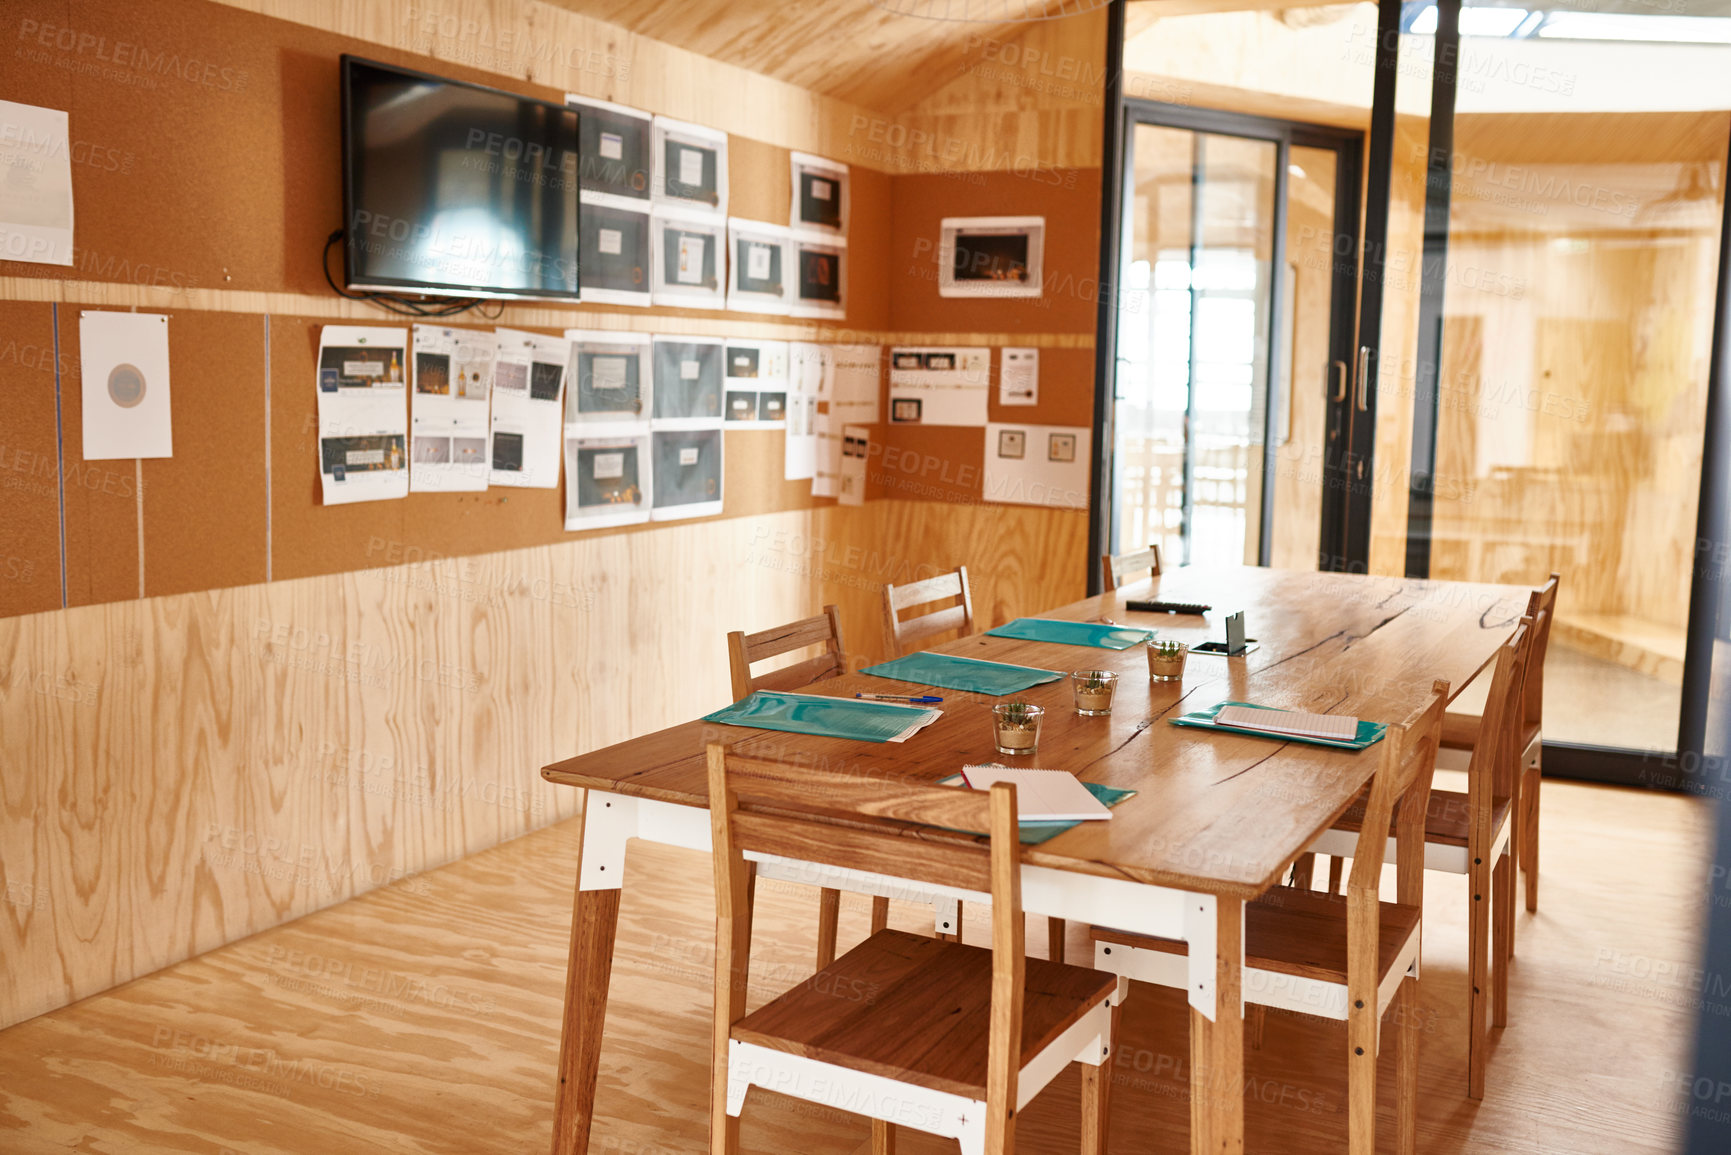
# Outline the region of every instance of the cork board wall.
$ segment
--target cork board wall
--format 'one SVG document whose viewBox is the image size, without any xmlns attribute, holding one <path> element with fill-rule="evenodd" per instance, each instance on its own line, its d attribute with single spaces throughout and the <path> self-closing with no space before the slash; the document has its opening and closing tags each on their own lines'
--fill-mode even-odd
<svg viewBox="0 0 1731 1155">
<path fill-rule="evenodd" d="M 0 85 L 0 98 L 68 110 L 72 126 L 77 234 L 73 269 L 0 261 L 0 276 L 157 286 L 185 296 L 188 307 L 149 308 L 169 315 L 176 455 L 165 460 L 86 462 L 80 457 L 79 305 L 0 301 L 0 395 L 8 406 L 0 457 L 9 515 L 0 520 L 0 616 L 388 565 L 417 557 L 482 553 L 566 540 L 561 490 L 494 489 L 476 494 L 412 494 L 405 500 L 325 507 L 318 492 L 313 361 L 323 317 L 210 310 L 203 290 L 330 296 L 319 264 L 327 236 L 341 224 L 339 57 L 346 52 L 558 102 L 564 91 L 196 0 L 58 3 L 28 0 L 16 10 L 18 42 Z M 782 322 L 783 339 L 856 340 L 889 324 L 891 294 L 884 254 L 892 244 L 892 177 L 855 166 L 852 172 L 846 323 Z M 725 517 L 815 506 L 808 484 L 782 481 L 782 438 L 778 431 L 729 431 L 726 436 Z M 733 134 L 730 141 L 730 214 L 785 225 L 791 198 L 789 149 Z M 644 309 L 570 306 L 567 326 L 630 327 L 649 312 L 675 328 L 685 318 L 723 326 L 743 319 L 720 311 Z M 382 314 L 359 323 L 408 325 L 410 320 Z M 491 328 L 480 317 L 464 317 L 458 327 Z"/>
</svg>

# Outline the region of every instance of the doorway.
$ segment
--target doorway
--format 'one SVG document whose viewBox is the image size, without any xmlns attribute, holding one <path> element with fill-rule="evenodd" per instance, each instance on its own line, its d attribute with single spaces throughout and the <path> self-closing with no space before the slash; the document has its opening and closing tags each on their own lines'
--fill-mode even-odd
<svg viewBox="0 0 1731 1155">
<path fill-rule="evenodd" d="M 1155 544 L 1175 563 L 1340 568 L 1325 559 L 1338 553 L 1338 543 L 1325 543 L 1325 526 L 1339 521 L 1339 511 L 1325 512 L 1331 493 L 1338 503 L 1348 488 L 1329 474 L 1342 469 L 1353 414 L 1347 390 L 1356 303 L 1361 135 L 1347 130 L 1152 102 L 1128 101 L 1125 109 L 1120 284 L 1112 429 L 1108 549 L 1115 553 Z"/>
</svg>

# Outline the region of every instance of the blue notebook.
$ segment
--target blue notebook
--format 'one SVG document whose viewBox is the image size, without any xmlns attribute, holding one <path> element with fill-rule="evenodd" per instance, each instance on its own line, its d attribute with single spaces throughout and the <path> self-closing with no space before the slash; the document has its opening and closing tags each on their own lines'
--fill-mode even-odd
<svg viewBox="0 0 1731 1155">
<path fill-rule="evenodd" d="M 1094 647 L 1121 651 L 1146 641 L 1154 636 L 1153 631 L 1096 623 L 1036 618 L 1021 618 L 988 631 L 989 635 L 1023 640 Z"/>
<path fill-rule="evenodd" d="M 786 692 L 758 690 L 732 705 L 705 716 L 703 720 L 724 724 L 819 736 L 881 742 L 901 740 L 942 715 L 940 710 L 898 705 L 892 703 Z"/>
<path fill-rule="evenodd" d="M 1373 745 L 1385 736 L 1387 724 L 1359 720 L 1356 738 L 1350 741 L 1342 741 L 1274 733 L 1265 731 L 1219 724 L 1215 719 L 1220 710 L 1229 706 L 1242 706 L 1257 709 L 1276 709 L 1251 703 L 1223 701 L 1207 709 L 1196 711 L 1170 720 L 1173 725 L 1204 728 L 1284 742 L 1292 742 L 1352 750 L 1361 750 Z"/>
<path fill-rule="evenodd" d="M 1064 675 L 1053 671 L 941 654 L 918 652 L 895 660 L 866 668 L 862 672 L 869 675 L 930 686 L 994 696 L 1013 694 L 1034 686 L 1059 680 Z"/>
</svg>

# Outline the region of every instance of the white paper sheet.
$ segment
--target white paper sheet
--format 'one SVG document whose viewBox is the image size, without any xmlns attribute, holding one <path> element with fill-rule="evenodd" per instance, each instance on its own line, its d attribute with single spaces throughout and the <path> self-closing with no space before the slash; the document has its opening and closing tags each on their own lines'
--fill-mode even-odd
<svg viewBox="0 0 1731 1155">
<path fill-rule="evenodd" d="M 986 426 L 985 464 L 983 474 L 983 497 L 986 502 L 1065 508 L 1086 509 L 1089 503 L 1089 464 L 1091 452 L 1091 431 L 1086 427 L 1070 427 L 993 422 Z"/>
<path fill-rule="evenodd" d="M 652 302 L 657 306 L 722 309 L 727 301 L 726 223 L 715 216 L 663 205 L 651 217 L 652 240 L 651 273 Z"/>
<path fill-rule="evenodd" d="M 867 469 L 870 453 L 871 427 L 861 425 L 846 425 L 844 431 L 839 504 L 855 506 L 864 505 L 867 483 Z"/>
<path fill-rule="evenodd" d="M 848 223 L 847 183 L 849 179 L 849 170 L 847 165 L 809 154 L 794 152 L 791 156 L 791 184 L 793 192 L 789 225 L 794 228 L 820 229 L 842 235 L 846 234 Z M 804 212 L 803 193 L 807 188 L 817 210 L 808 215 Z"/>
<path fill-rule="evenodd" d="M 173 457 L 167 315 L 88 311 L 80 313 L 80 343 L 82 394 L 83 457 L 87 460 Z"/>
<path fill-rule="evenodd" d="M 1001 350 L 1000 361 L 999 404 L 1005 406 L 1032 406 L 1038 403 L 1038 365 L 1039 351 L 1037 347 L 1006 347 Z"/>
<path fill-rule="evenodd" d="M 0 260 L 71 266 L 74 261 L 74 215 L 68 114 L 64 111 L 0 100 Z"/>
<path fill-rule="evenodd" d="M 408 331 L 402 327 L 322 326 L 317 382 L 320 469 L 324 504 L 330 505 L 405 497 L 409 490 L 408 419 L 406 396 Z"/>
<path fill-rule="evenodd" d="M 837 345 L 823 347 L 826 363 L 819 394 L 823 400 L 818 417 L 818 445 L 812 492 L 814 496 L 842 496 L 845 428 L 850 425 L 868 425 L 877 422 L 882 348 L 874 345 Z"/>
<path fill-rule="evenodd" d="M 482 491 L 488 487 L 490 399 L 495 338 L 492 332 L 450 329 L 428 324 L 413 326 L 410 462 L 410 490 L 416 492 Z"/>
<path fill-rule="evenodd" d="M 981 426 L 988 420 L 990 349 L 978 347 L 901 347 L 890 350 L 890 424 Z"/>
<path fill-rule="evenodd" d="M 789 385 L 787 395 L 786 437 L 784 480 L 813 479 L 816 471 L 818 399 L 824 368 L 823 347 L 811 343 L 793 342 L 789 344 Z"/>
<path fill-rule="evenodd" d="M 571 343 L 563 337 L 551 337 L 510 329 L 495 330 L 496 341 L 490 446 L 490 485 L 536 488 L 557 488 L 560 470 L 564 380 L 570 357 Z"/>
<path fill-rule="evenodd" d="M 651 454 L 653 481 L 652 519 L 659 521 L 714 515 L 723 512 L 724 450 L 724 431 L 719 427 L 704 429 L 656 429 L 651 435 Z"/>
<path fill-rule="evenodd" d="M 790 315 L 791 307 L 793 265 L 788 230 L 780 227 L 736 218 L 728 222 L 728 293 L 726 307 L 732 311 Z"/>
<path fill-rule="evenodd" d="M 725 343 L 725 382 L 724 415 L 726 428 L 781 428 L 785 427 L 789 389 L 788 374 L 788 345 L 784 342 L 749 339 L 728 339 Z"/>
<path fill-rule="evenodd" d="M 565 528 L 570 531 L 643 523 L 650 519 L 652 504 L 652 477 L 649 454 L 650 437 L 646 434 L 617 437 L 567 437 L 565 448 L 566 503 Z"/>
<path fill-rule="evenodd" d="M 567 387 L 565 413 L 566 436 L 636 435 L 648 431 L 652 399 L 651 337 L 645 333 L 571 329 L 563 334 L 571 343 L 571 372 Z"/>
</svg>

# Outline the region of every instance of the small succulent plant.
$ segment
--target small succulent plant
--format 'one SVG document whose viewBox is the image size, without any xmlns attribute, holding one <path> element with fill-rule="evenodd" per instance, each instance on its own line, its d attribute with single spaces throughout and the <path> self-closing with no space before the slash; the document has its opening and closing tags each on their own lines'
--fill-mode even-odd
<svg viewBox="0 0 1731 1155">
<path fill-rule="evenodd" d="M 1109 689 L 1109 681 L 1101 671 L 1090 671 L 1078 678 L 1078 689 L 1084 693 L 1103 693 Z"/>
<path fill-rule="evenodd" d="M 1150 641 L 1149 646 L 1154 657 L 1164 660 L 1176 660 L 1185 654 L 1185 647 L 1183 643 L 1172 641 Z"/>
<path fill-rule="evenodd" d="M 1026 702 L 1014 701 L 1004 705 L 998 715 L 998 721 L 1001 727 L 1021 729 L 1032 729 L 1035 723 L 1034 708 Z"/>
</svg>

